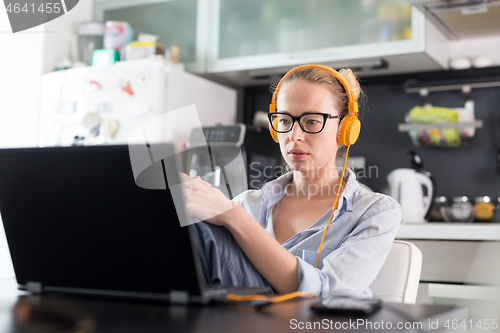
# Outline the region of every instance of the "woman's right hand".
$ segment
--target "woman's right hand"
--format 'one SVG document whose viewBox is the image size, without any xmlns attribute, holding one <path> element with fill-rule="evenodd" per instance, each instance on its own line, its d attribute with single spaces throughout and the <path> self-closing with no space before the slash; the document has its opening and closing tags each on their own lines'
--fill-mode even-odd
<svg viewBox="0 0 500 333">
<path fill-rule="evenodd" d="M 188 214 L 193 217 L 217 225 L 224 225 L 224 213 L 234 207 L 234 204 L 217 188 L 212 187 L 209 183 L 204 181 L 199 177 L 190 177 L 186 174 L 181 173 L 180 176 L 183 189 L 185 203 Z"/>
<path fill-rule="evenodd" d="M 200 176 L 192 177 L 188 176 L 187 174 L 180 172 L 179 171 L 180 177 L 180 181 L 184 188 L 193 189 L 197 189 L 201 186 L 206 186 L 211 187 L 211 184 L 202 180 Z"/>
</svg>

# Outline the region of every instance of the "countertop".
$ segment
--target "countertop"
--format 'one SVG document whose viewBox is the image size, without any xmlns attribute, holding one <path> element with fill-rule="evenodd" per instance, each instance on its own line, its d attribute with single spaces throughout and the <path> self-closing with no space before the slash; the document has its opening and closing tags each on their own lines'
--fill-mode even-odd
<svg viewBox="0 0 500 333">
<path fill-rule="evenodd" d="M 422 239 L 445 240 L 461 240 L 484 241 L 500 241 L 500 223 L 469 223 L 447 222 L 429 222 L 425 223 L 402 223 L 395 238 L 397 239 Z"/>
</svg>

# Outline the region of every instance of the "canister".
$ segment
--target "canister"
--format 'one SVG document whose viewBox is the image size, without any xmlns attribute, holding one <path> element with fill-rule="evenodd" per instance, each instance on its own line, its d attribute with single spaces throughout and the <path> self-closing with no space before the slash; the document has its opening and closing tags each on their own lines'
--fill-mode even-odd
<svg viewBox="0 0 500 333">
<path fill-rule="evenodd" d="M 107 21 L 105 25 L 104 42 L 104 48 L 108 49 L 112 48 L 120 52 L 124 46 L 133 41 L 134 35 L 134 29 L 127 22 L 115 21 Z"/>
<path fill-rule="evenodd" d="M 449 207 L 448 201 L 446 197 L 444 196 L 439 196 L 434 198 L 434 203 L 432 206 L 430 213 L 429 221 L 432 222 L 438 222 L 444 221 L 444 218 L 441 211 L 441 207 Z"/>
<path fill-rule="evenodd" d="M 476 212 L 473 206 L 469 201 L 468 196 L 453 197 L 453 203 L 451 207 L 451 213 L 455 222 L 470 222 L 474 219 Z"/>
<path fill-rule="evenodd" d="M 481 222 L 488 222 L 493 220 L 494 214 L 495 206 L 491 201 L 490 197 L 488 196 L 481 196 L 475 198 L 475 203 L 474 207 L 477 211 L 476 216 L 476 221 Z"/>
</svg>

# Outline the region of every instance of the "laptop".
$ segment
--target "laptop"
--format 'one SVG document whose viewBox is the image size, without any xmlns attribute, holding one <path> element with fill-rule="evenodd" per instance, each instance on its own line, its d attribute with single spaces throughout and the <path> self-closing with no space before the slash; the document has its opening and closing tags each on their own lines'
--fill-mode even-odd
<svg viewBox="0 0 500 333">
<path fill-rule="evenodd" d="M 33 292 L 60 292 L 168 300 L 175 303 L 198 302 L 205 303 L 228 292 L 244 294 L 269 292 L 268 288 L 233 288 L 205 286 L 202 269 L 194 243 L 192 225 L 180 227 L 188 224 L 181 196 L 174 199 L 168 185 L 179 184 L 176 161 L 171 144 L 165 144 L 159 149 L 171 157 L 163 159 L 149 170 L 156 170 L 155 177 L 163 181 L 163 185 L 154 189 L 146 184 L 152 177 L 139 179 L 133 173 L 130 157 L 134 150 L 133 146 L 109 146 L 0 149 L 0 211 L 19 288 Z M 169 170 L 168 178 L 164 170 Z"/>
</svg>

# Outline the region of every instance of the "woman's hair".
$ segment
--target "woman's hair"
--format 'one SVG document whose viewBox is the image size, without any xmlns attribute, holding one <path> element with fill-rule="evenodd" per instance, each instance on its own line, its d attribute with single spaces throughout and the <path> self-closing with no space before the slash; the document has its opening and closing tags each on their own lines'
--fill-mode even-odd
<svg viewBox="0 0 500 333">
<path fill-rule="evenodd" d="M 329 88 L 334 97 L 334 104 L 335 109 L 339 110 L 341 116 L 347 115 L 348 111 L 348 96 L 343 86 L 333 74 L 323 69 L 312 67 L 307 67 L 296 70 L 288 75 L 282 83 L 281 87 L 285 84 L 297 80 L 302 80 L 313 83 L 321 84 Z M 338 71 L 346 80 L 349 84 L 359 104 L 360 100 L 364 100 L 365 96 L 358 81 L 358 79 L 351 69 L 342 69 Z M 346 147 L 339 144 L 339 148 L 337 152 L 337 156 L 342 156 Z M 276 91 L 277 82 L 270 87 L 272 92 Z M 286 169 L 287 171 L 291 170 L 287 164 Z M 278 108 L 277 103 L 275 108 Z"/>
</svg>

